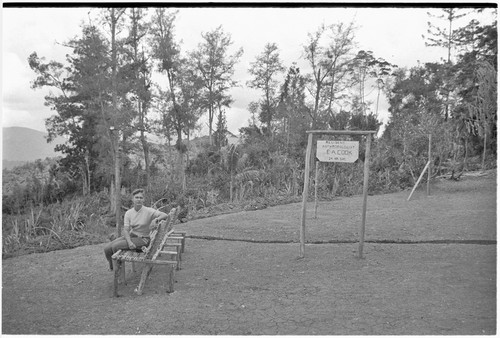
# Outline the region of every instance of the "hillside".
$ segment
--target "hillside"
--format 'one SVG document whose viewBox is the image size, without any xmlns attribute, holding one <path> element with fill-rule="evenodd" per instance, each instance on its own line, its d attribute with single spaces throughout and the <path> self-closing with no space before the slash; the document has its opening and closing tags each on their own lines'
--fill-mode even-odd
<svg viewBox="0 0 500 338">
<path fill-rule="evenodd" d="M 34 161 L 38 159 L 44 159 L 48 157 L 55 157 L 60 155 L 60 153 L 53 151 L 56 145 L 64 142 L 64 140 L 60 138 L 51 143 L 47 143 L 45 136 L 48 134 L 37 130 L 23 127 L 7 127 L 2 129 L 3 139 L 2 168 L 9 169 L 27 162 Z"/>
</svg>

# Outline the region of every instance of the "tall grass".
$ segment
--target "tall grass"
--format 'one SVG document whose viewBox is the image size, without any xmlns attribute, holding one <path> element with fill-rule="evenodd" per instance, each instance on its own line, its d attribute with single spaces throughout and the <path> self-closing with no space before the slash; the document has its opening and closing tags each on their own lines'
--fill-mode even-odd
<svg viewBox="0 0 500 338">
<path fill-rule="evenodd" d="M 110 230 L 105 224 L 102 205 L 99 207 L 100 194 L 95 194 L 91 197 L 77 198 L 43 207 L 42 206 L 30 207 L 29 212 L 24 215 L 11 216 L 8 221 L 3 223 L 4 227 L 2 242 L 2 253 L 4 257 L 9 257 L 21 252 L 31 253 L 36 252 L 43 252 L 89 244 L 93 244 L 105 241 Z"/>
</svg>

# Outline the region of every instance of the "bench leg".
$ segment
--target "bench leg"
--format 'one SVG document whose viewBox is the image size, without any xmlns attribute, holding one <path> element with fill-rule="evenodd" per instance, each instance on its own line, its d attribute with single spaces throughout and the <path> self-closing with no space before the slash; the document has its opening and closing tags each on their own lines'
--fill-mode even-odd
<svg viewBox="0 0 500 338">
<path fill-rule="evenodd" d="M 177 246 L 176 250 L 177 252 L 177 254 L 179 258 L 179 260 L 182 260 L 182 251 L 181 246 Z"/>
<path fill-rule="evenodd" d="M 121 264 L 121 268 L 120 268 L 122 272 L 122 280 L 124 285 L 127 285 L 126 278 L 126 266 L 125 261 L 122 261 Z"/>
<path fill-rule="evenodd" d="M 118 260 L 115 260 L 113 261 L 114 265 L 114 276 L 113 295 L 114 297 L 118 297 L 118 286 L 120 274 L 120 270 L 121 268 L 122 262 Z"/>
<path fill-rule="evenodd" d="M 143 268 L 140 281 L 138 286 L 135 290 L 135 291 L 138 295 L 142 295 L 143 289 L 146 281 L 152 269 L 153 265 L 151 264 L 145 264 L 145 265 Z"/>
<path fill-rule="evenodd" d="M 175 271 L 172 264 L 168 264 L 166 265 L 167 273 L 167 285 L 166 292 L 168 293 L 172 293 L 174 290 L 174 273 Z"/>
<path fill-rule="evenodd" d="M 180 270 L 181 268 L 181 247 L 178 246 L 177 249 L 177 270 Z"/>
</svg>

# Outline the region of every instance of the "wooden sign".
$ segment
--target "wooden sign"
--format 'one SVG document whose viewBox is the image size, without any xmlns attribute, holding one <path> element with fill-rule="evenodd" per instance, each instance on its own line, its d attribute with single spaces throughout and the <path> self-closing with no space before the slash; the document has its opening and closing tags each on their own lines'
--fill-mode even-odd
<svg viewBox="0 0 500 338">
<path fill-rule="evenodd" d="M 359 141 L 339 141 L 317 140 L 317 151 L 316 156 L 320 162 L 342 162 L 351 163 L 355 162 L 358 158 L 359 152 Z"/>
<path fill-rule="evenodd" d="M 305 258 L 306 218 L 306 207 L 309 194 L 309 177 L 314 135 L 362 135 L 366 136 L 363 184 L 363 196 L 362 217 L 359 234 L 360 238 L 359 243 L 359 258 L 363 258 L 363 251 L 365 231 L 367 205 L 370 153 L 372 138 L 376 131 L 323 130 L 312 130 L 308 132 L 308 140 L 306 152 L 304 174 L 304 186 L 302 194 L 302 209 L 301 222 L 299 230 L 300 252 L 300 258 Z M 317 141 L 317 156 L 320 161 L 338 161 L 353 162 L 358 159 L 359 143 L 355 141 Z"/>
</svg>

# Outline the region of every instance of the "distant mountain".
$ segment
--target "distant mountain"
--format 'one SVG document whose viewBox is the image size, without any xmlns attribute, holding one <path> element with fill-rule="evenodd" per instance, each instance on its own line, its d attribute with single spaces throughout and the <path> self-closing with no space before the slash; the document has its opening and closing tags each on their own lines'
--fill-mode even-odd
<svg viewBox="0 0 500 338">
<path fill-rule="evenodd" d="M 58 152 L 55 152 L 54 148 L 58 144 L 64 143 L 64 139 L 60 138 L 56 139 L 54 142 L 48 143 L 46 139 L 47 134 L 43 132 L 28 128 L 22 127 L 9 127 L 2 130 L 3 142 L 2 167 L 8 169 L 21 164 L 34 161 L 38 159 L 44 159 L 48 157 L 56 157 L 62 155 Z"/>
<path fill-rule="evenodd" d="M 60 156 L 63 154 L 53 151 L 57 144 L 61 144 L 66 141 L 60 137 L 48 144 L 46 139 L 47 133 L 32 129 L 23 127 L 9 127 L 2 130 L 3 138 L 2 169 L 11 169 L 17 166 L 21 166 L 27 162 L 33 162 L 38 159 L 52 158 Z M 203 149 L 203 146 L 209 143 L 209 136 L 200 136 L 189 141 L 191 151 L 195 155 Z M 229 145 L 239 142 L 239 138 L 230 132 L 227 136 Z M 160 140 L 153 138 L 152 143 L 161 144 Z"/>
</svg>

